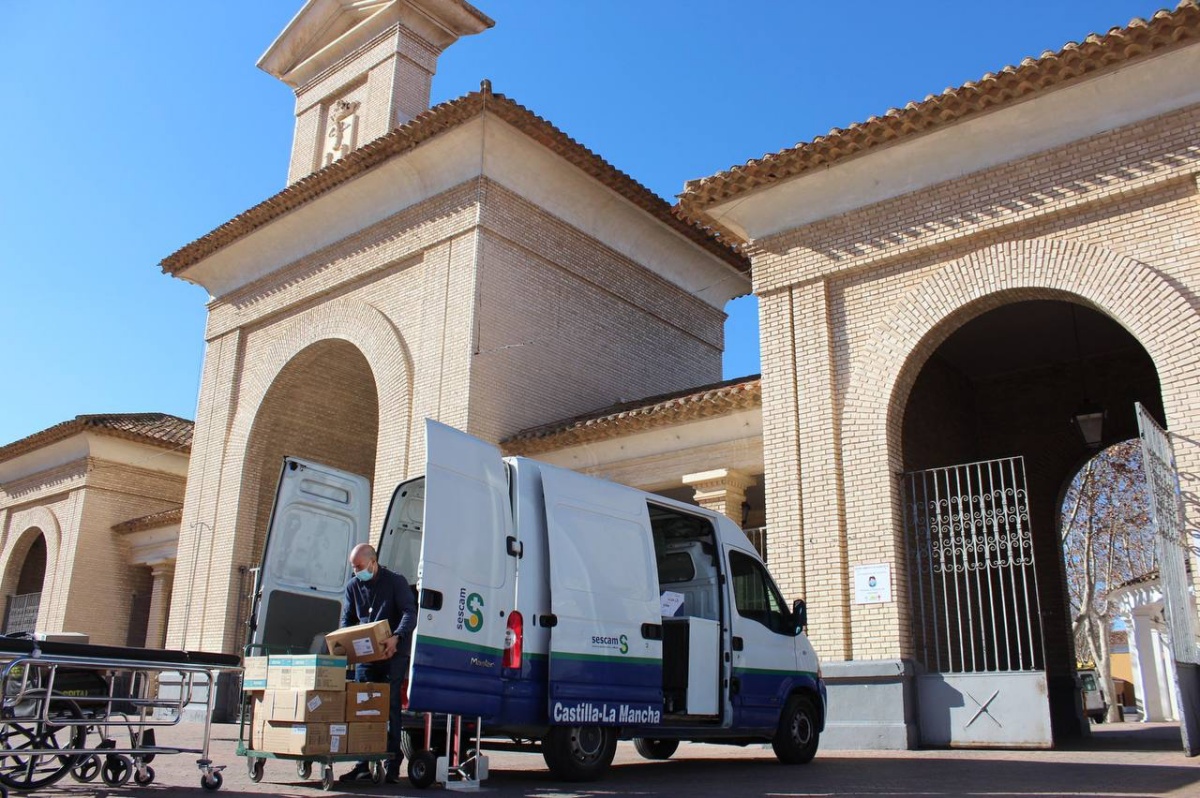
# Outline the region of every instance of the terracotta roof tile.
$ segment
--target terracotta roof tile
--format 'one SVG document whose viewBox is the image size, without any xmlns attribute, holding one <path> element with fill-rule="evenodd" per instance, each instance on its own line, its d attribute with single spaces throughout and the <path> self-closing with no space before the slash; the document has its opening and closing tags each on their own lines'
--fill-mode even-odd
<svg viewBox="0 0 1200 798">
<path fill-rule="evenodd" d="M 723 415 L 747 408 L 761 406 L 761 379 L 755 375 L 610 406 L 578 416 L 521 431 L 502 441 L 501 446 L 507 454 L 528 455 L 611 438 L 644 430 Z"/>
<path fill-rule="evenodd" d="M 1057 52 L 1046 52 L 957 87 L 898 108 L 843 129 L 834 128 L 828 134 L 732 168 L 712 176 L 687 182 L 678 207 L 687 218 L 704 221 L 703 211 L 732 198 L 869 151 L 907 137 L 919 135 L 1043 91 L 1055 88 L 1100 70 L 1131 62 L 1174 47 L 1200 41 L 1200 4 L 1195 0 L 1182 0 L 1174 11 L 1160 10 L 1148 20 L 1134 19 L 1125 28 L 1114 28 L 1104 35 L 1091 34 L 1080 43 L 1070 42 Z"/>
<path fill-rule="evenodd" d="M 749 261 L 735 249 L 706 228 L 682 217 L 671 205 L 545 120 L 501 94 L 492 93 L 489 81 L 484 81 L 481 90 L 433 107 L 406 124 L 363 146 L 330 165 L 300 180 L 165 258 L 160 264 L 164 273 L 174 275 L 283 215 L 359 176 L 387 160 L 412 150 L 440 134 L 468 122 L 486 111 L 497 116 L 701 247 L 723 259 L 744 273 L 749 271 Z"/>
<path fill-rule="evenodd" d="M 182 505 L 174 508 L 161 511 L 113 525 L 112 530 L 120 534 L 126 534 L 181 523 L 182 515 Z"/>
<path fill-rule="evenodd" d="M 83 432 L 92 432 L 190 453 L 194 425 L 192 421 L 162 413 L 136 413 L 132 414 L 103 414 L 81 415 L 6 445 L 0 448 L 0 461 L 7 460 Z"/>
</svg>

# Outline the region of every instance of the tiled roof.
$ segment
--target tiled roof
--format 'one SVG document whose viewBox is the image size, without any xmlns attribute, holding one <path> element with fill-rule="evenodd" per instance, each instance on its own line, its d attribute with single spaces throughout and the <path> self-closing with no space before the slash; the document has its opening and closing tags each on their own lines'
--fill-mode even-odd
<svg viewBox="0 0 1200 798">
<path fill-rule="evenodd" d="M 174 275 L 257 229 L 384 162 L 412 150 L 438 135 L 472 120 L 486 111 L 500 118 L 690 240 L 745 273 L 749 271 L 749 260 L 706 228 L 685 219 L 668 203 L 542 118 L 501 94 L 492 93 L 489 81 L 484 81 L 480 90 L 436 106 L 412 120 L 286 188 L 167 257 L 160 264 L 164 273 Z"/>
<path fill-rule="evenodd" d="M 634 432 L 722 415 L 748 408 L 761 406 L 761 381 L 758 375 L 737 379 L 606 407 L 586 414 L 522 431 L 502 441 L 501 446 L 507 454 L 528 455 L 607 439 Z"/>
<path fill-rule="evenodd" d="M 121 534 L 137 532 L 181 523 L 182 515 L 182 506 L 161 511 L 116 524 L 112 527 L 113 531 Z"/>
<path fill-rule="evenodd" d="M 137 413 L 132 414 L 105 414 L 81 415 L 6 445 L 0 448 L 0 461 L 7 460 L 83 432 L 93 432 L 188 453 L 191 447 L 194 422 L 164 413 Z"/>
<path fill-rule="evenodd" d="M 1170 48 L 1200 41 L 1200 4 L 1195 0 L 1182 0 L 1174 11 L 1160 10 L 1148 20 L 1134 19 L 1125 28 L 1114 28 L 1104 35 L 1091 34 L 1080 43 L 1070 42 L 1057 52 L 1049 51 L 963 85 L 886 112 L 844 129 L 835 128 L 828 134 L 732 168 L 712 176 L 687 182 L 678 207 L 687 218 L 701 219 L 704 210 L 732 198 L 904 139 L 922 134 L 1070 82 L 1097 71 L 1142 59 Z"/>
</svg>

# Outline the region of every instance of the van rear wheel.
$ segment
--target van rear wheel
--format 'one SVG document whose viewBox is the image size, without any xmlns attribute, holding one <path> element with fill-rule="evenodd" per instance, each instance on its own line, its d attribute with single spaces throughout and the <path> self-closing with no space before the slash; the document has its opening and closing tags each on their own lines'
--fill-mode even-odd
<svg viewBox="0 0 1200 798">
<path fill-rule="evenodd" d="M 634 738 L 633 742 L 637 751 L 644 758 L 650 760 L 667 760 L 675 753 L 679 745 L 679 740 L 648 738 Z"/>
<path fill-rule="evenodd" d="M 789 699 L 780 718 L 779 725 L 771 744 L 779 761 L 785 764 L 806 764 L 814 758 L 819 742 L 819 729 L 817 712 L 811 700 L 807 696 L 797 695 Z"/>
<path fill-rule="evenodd" d="M 611 764 L 615 755 L 617 741 L 616 730 L 611 727 L 587 726 L 552 726 L 541 742 L 543 757 L 552 774 L 559 780 L 574 782 L 593 781 L 599 779 Z"/>
</svg>

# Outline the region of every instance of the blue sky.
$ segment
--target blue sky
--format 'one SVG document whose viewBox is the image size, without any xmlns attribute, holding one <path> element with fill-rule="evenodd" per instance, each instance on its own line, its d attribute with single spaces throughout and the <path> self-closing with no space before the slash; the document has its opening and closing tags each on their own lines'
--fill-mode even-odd
<svg viewBox="0 0 1200 798">
<path fill-rule="evenodd" d="M 196 2 L 69 0 L 0 2 L 0 100 L 4 105 L 4 165 L 0 175 L 0 340 L 5 348 L 0 383 L 0 444 L 84 413 L 160 411 L 192 418 L 197 397 L 207 297 L 203 290 L 160 274 L 158 263 L 165 256 L 284 187 L 291 140 L 294 103 L 289 89 L 253 65 L 301 5 L 301 0 L 207 0 Z M 490 31 L 458 42 L 443 55 L 433 89 L 435 103 L 475 90 L 485 76 L 500 91 L 533 110 L 668 200 L 689 179 L 705 176 L 970 80 L 1020 59 L 1152 13 L 1162 6 L 1142 0 L 1007 0 L 1001 3 L 862 2 L 609 0 L 602 3 L 537 0 L 474 0 L 498 24 Z M 728 306 L 726 377 L 758 372 L 756 303 L 745 297 Z"/>
</svg>

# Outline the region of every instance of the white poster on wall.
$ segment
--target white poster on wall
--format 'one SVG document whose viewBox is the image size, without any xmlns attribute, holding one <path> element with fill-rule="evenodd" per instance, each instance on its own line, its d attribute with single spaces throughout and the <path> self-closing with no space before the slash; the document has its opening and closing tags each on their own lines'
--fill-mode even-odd
<svg viewBox="0 0 1200 798">
<path fill-rule="evenodd" d="M 854 566 L 855 604 L 886 603 L 892 601 L 892 594 L 890 564 L 884 563 Z"/>
</svg>

